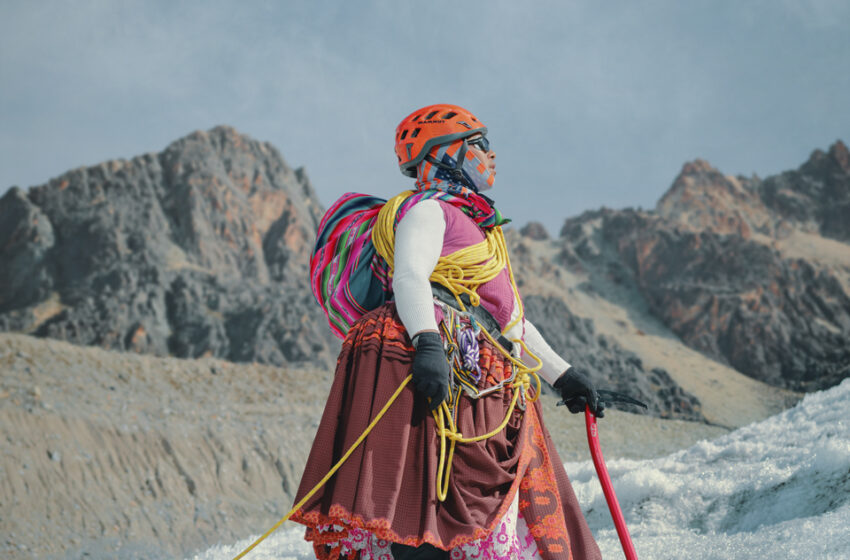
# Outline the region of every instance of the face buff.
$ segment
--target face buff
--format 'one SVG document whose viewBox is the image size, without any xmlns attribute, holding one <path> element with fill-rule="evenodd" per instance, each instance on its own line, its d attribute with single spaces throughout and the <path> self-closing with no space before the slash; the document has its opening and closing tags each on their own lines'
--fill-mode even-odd
<svg viewBox="0 0 850 560">
<path fill-rule="evenodd" d="M 416 184 L 417 190 L 436 189 L 455 194 L 461 194 L 464 187 L 470 189 L 476 193 L 488 190 L 494 185 L 495 177 L 490 168 L 483 163 L 469 150 L 464 140 L 458 140 L 452 143 L 433 147 L 428 155 L 417 165 L 417 179 Z M 464 159 L 460 169 L 457 168 L 457 157 Z"/>
</svg>

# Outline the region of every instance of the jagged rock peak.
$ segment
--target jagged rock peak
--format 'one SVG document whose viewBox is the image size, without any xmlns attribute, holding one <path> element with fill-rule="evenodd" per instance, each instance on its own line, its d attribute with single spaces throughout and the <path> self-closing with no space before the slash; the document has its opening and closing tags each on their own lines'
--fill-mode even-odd
<svg viewBox="0 0 850 560">
<path fill-rule="evenodd" d="M 850 151 L 844 143 L 840 140 L 837 140 L 830 148 L 830 155 L 844 171 L 850 173 Z"/>
<path fill-rule="evenodd" d="M 525 237 L 535 240 L 546 240 L 550 238 L 547 230 L 540 222 L 532 221 L 527 224 L 520 230 L 520 234 Z"/>
<path fill-rule="evenodd" d="M 838 140 L 830 146 L 828 152 L 818 149 L 813 152 L 808 161 L 804 164 L 802 169 L 814 173 L 832 170 L 839 173 L 850 174 L 850 152 L 842 140 Z"/>
<path fill-rule="evenodd" d="M 850 324 L 850 219 L 850 154 L 841 140 L 825 151 L 817 149 L 802 167 L 762 179 L 726 176 L 702 159 L 686 164 L 651 216 L 628 210 L 589 212 L 565 222 L 559 241 L 565 245 L 557 258 L 575 270 L 591 270 L 603 264 L 605 276 L 624 282 L 632 278 L 652 314 L 659 318 L 689 346 L 725 362 L 744 373 L 762 381 L 792 389 L 811 390 L 831 386 L 848 376 Z M 628 275 L 618 270 L 625 265 Z"/>
<path fill-rule="evenodd" d="M 680 173 L 680 177 L 683 176 L 699 174 L 711 172 L 719 172 L 708 161 L 698 158 L 698 159 L 685 163 Z"/>
<path fill-rule="evenodd" d="M 24 194 L 16 190 L 0 200 L 0 330 L 12 330 L 116 349 L 186 357 L 209 355 L 240 361 L 288 362 L 314 361 L 328 349 L 319 310 L 309 299 L 308 260 L 322 208 L 303 169 L 292 170 L 273 146 L 238 133 L 233 127 L 220 126 L 207 131 L 196 131 L 174 142 L 161 152 L 72 170 Z"/>
<path fill-rule="evenodd" d="M 734 192 L 740 192 L 743 188 L 739 178 L 723 174 L 708 162 L 700 158 L 690 162 L 685 163 L 669 189 L 662 197 L 657 204 L 657 210 L 665 209 L 674 201 L 679 202 L 678 198 L 685 196 L 691 197 L 701 195 L 710 194 L 710 191 L 721 189 Z"/>
<path fill-rule="evenodd" d="M 685 164 L 670 188 L 659 201 L 656 206 L 656 211 L 661 217 L 675 221 L 685 228 L 695 230 L 711 230 L 718 233 L 728 234 L 732 233 L 749 237 L 753 230 L 765 232 L 770 229 L 771 222 L 767 211 L 756 193 L 752 189 L 753 180 L 723 174 L 704 160 L 698 159 Z"/>
<path fill-rule="evenodd" d="M 798 169 L 767 178 L 758 188 L 760 196 L 776 217 L 795 229 L 817 234 L 844 242 L 850 242 L 850 189 L 850 154 L 844 142 L 838 140 L 827 151 L 815 150 L 807 161 Z"/>
<path fill-rule="evenodd" d="M 245 134 L 241 133 L 231 126 L 225 125 L 219 125 L 207 131 L 198 130 L 171 143 L 167 149 L 187 143 L 198 142 L 212 146 L 221 154 L 226 154 L 228 150 L 252 152 L 273 158 L 287 174 L 291 174 L 293 171 L 278 150 L 270 143 L 257 140 Z"/>
</svg>

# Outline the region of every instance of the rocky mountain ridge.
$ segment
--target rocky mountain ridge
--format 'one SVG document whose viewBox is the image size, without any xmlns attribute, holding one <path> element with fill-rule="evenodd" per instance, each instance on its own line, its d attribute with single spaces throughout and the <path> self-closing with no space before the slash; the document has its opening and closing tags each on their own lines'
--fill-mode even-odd
<svg viewBox="0 0 850 560">
<path fill-rule="evenodd" d="M 163 152 L 76 169 L 26 192 L 13 187 L 0 201 L 0 330 L 22 332 L 112 349 L 185 357 L 213 356 L 236 361 L 255 361 L 279 365 L 297 363 L 330 364 L 333 341 L 322 325 L 322 317 L 304 283 L 311 245 L 322 210 L 304 169 L 291 169 L 272 145 L 252 140 L 227 127 L 218 127 L 207 132 L 196 132 L 171 144 Z"/>
<path fill-rule="evenodd" d="M 243 136 L 224 126 L 178 140 L 161 152 L 74 170 L 26 192 L 13 187 L 0 201 L 0 329 L 112 349 L 181 357 L 214 357 L 234 361 L 332 368 L 337 347 L 309 290 L 307 264 L 322 207 L 303 169 L 291 169 L 273 146 Z M 660 320 L 664 338 L 700 351 L 719 363 L 776 386 L 804 390 L 828 386 L 846 376 L 850 273 L 846 228 L 840 217 L 850 209 L 847 148 L 839 141 L 827 152 L 816 151 L 800 169 L 765 179 L 725 176 L 704 161 L 689 162 L 653 211 L 600 209 L 566 221 L 559 238 L 552 240 L 538 223 L 507 234 L 529 316 L 560 353 L 591 371 L 599 382 L 648 401 L 652 415 L 702 420 L 704 396 L 682 387 L 677 364 L 657 362 L 623 343 L 624 332 L 597 310 L 613 302 L 635 316 L 648 313 Z M 815 244 L 819 256 L 806 256 L 805 243 Z"/>
<path fill-rule="evenodd" d="M 830 387 L 850 374 L 850 244 L 850 153 L 840 140 L 826 152 L 818 150 L 797 170 L 764 179 L 727 176 L 700 160 L 686 164 L 668 192 L 660 200 L 655 211 L 607 210 L 592 211 L 567 220 L 556 243 L 564 266 L 580 270 L 596 270 L 614 283 L 632 286 L 654 315 L 689 346 L 745 374 L 775 386 L 805 391 Z"/>
</svg>

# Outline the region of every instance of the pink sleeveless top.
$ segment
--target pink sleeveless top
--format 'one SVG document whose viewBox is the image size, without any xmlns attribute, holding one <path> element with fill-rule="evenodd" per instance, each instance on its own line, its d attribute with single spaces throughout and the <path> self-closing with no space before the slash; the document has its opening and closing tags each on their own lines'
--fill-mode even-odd
<svg viewBox="0 0 850 560">
<path fill-rule="evenodd" d="M 444 213 L 446 226 L 441 257 L 481 242 L 485 239 L 484 231 L 470 218 L 459 209 L 443 201 L 438 201 Z M 481 305 L 491 313 L 502 329 L 509 323 L 515 304 L 515 297 L 507 268 L 504 268 L 495 278 L 480 286 L 477 291 L 481 299 Z M 437 316 L 438 323 L 443 317 Z"/>
</svg>

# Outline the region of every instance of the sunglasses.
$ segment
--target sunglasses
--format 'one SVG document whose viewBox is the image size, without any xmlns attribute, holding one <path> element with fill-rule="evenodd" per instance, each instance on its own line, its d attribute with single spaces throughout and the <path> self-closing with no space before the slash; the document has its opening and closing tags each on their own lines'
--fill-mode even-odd
<svg viewBox="0 0 850 560">
<path fill-rule="evenodd" d="M 467 140 L 467 144 L 476 148 L 486 153 L 490 151 L 490 144 L 486 137 L 483 135 L 471 140 Z"/>
</svg>

